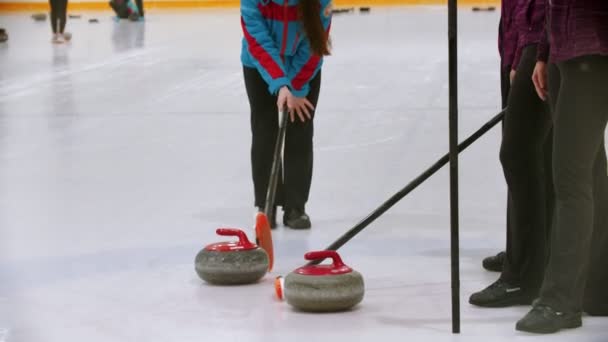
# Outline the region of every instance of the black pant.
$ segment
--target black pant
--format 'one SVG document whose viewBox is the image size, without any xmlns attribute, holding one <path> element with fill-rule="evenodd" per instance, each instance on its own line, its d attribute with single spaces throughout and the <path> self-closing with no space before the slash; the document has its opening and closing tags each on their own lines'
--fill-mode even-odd
<svg viewBox="0 0 608 342">
<path fill-rule="evenodd" d="M 244 79 L 250 105 L 251 113 L 252 144 L 251 151 L 252 170 L 255 196 L 255 206 L 264 208 L 272 163 L 274 148 L 278 132 L 278 126 L 277 97 L 269 93 L 268 86 L 256 69 L 244 67 Z M 283 178 L 279 180 L 276 199 L 276 205 L 280 205 L 287 209 L 303 209 L 308 200 L 311 185 L 313 166 L 313 120 L 309 120 L 303 123 L 298 119 L 294 122 L 288 122 L 285 140 L 283 165 L 284 169 Z M 321 72 L 310 81 L 310 91 L 307 97 L 310 102 L 316 107 L 319 95 L 321 80 Z"/>
<path fill-rule="evenodd" d="M 144 17 L 144 11 L 143 0 L 135 0 L 135 2 L 137 6 L 139 11 L 139 15 L 140 17 Z"/>
<path fill-rule="evenodd" d="M 598 299 L 606 301 L 607 275 L 606 258 L 608 247 L 608 228 L 604 216 L 608 208 L 607 194 L 608 189 L 604 135 L 608 117 L 608 56 L 584 56 L 557 64 L 561 80 L 559 86 L 550 88 L 551 98 L 555 100 L 553 150 L 553 171 L 556 199 L 556 215 L 551 240 L 551 252 L 541 292 L 540 302 L 561 311 L 576 312 L 583 310 L 583 303 L 595 302 L 593 309 L 601 311 L 603 304 L 591 296 L 597 291 Z M 607 311 L 608 307 L 604 301 L 603 309 Z M 586 289 L 589 296 L 585 298 Z"/>
<path fill-rule="evenodd" d="M 50 6 L 51 10 L 50 21 L 52 28 L 53 33 L 63 33 L 66 25 L 67 17 L 67 8 L 68 0 L 50 0 Z"/>
<path fill-rule="evenodd" d="M 547 257 L 548 203 L 552 202 L 551 194 L 547 193 L 546 183 L 550 170 L 546 170 L 546 142 L 551 126 L 551 118 L 548 105 L 537 96 L 532 81 L 532 75 L 536 61 L 536 45 L 531 45 L 523 49 L 522 57 L 508 97 L 508 108 L 505 116 L 500 157 L 509 191 L 510 201 L 508 205 L 507 253 L 501 279 L 520 284 L 523 290 L 536 295 L 541 287 Z"/>
<path fill-rule="evenodd" d="M 501 74 L 500 72 L 501 80 L 501 105 L 504 109 L 507 105 L 508 97 L 510 90 L 510 67 L 506 68 L 501 67 Z M 504 120 L 503 123 L 504 125 Z"/>
</svg>

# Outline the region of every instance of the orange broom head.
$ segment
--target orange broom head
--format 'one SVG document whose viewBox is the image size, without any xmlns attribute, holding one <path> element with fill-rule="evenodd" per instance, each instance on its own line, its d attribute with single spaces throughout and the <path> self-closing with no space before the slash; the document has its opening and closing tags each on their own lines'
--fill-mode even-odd
<svg viewBox="0 0 608 342">
<path fill-rule="evenodd" d="M 279 300 L 283 300 L 284 296 L 283 287 L 284 289 L 284 280 L 282 276 L 279 276 L 275 278 L 274 286 L 275 288 L 275 293 L 277 297 Z"/>
<path fill-rule="evenodd" d="M 259 212 L 256 216 L 255 230 L 256 236 L 256 240 L 259 247 L 265 250 L 268 255 L 269 259 L 269 263 L 268 272 L 272 271 L 274 261 L 273 246 L 271 229 L 269 221 L 267 217 L 264 213 Z"/>
</svg>

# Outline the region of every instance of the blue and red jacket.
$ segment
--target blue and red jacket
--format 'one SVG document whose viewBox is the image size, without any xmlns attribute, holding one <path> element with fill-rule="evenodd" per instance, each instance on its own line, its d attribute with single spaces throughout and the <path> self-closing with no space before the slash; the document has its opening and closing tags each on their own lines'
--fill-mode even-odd
<svg viewBox="0 0 608 342">
<path fill-rule="evenodd" d="M 300 0 L 241 0 L 241 20 L 244 36 L 242 44 L 241 60 L 243 65 L 247 67 L 256 68 L 268 85 L 271 94 L 276 94 L 281 87 L 288 86 L 295 97 L 303 97 L 308 94 L 310 81 L 318 74 L 323 62 L 323 57 L 312 53 L 309 42 L 306 38 L 302 25 L 298 19 L 297 5 Z M 331 0 L 319 0 L 321 21 L 328 35 L 331 24 Z"/>
</svg>

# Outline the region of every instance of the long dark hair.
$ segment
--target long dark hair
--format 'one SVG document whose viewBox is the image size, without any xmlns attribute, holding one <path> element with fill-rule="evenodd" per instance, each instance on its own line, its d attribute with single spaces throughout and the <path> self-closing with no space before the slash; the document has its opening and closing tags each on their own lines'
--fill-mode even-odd
<svg viewBox="0 0 608 342">
<path fill-rule="evenodd" d="M 308 39 L 313 53 L 318 56 L 330 55 L 330 43 L 328 35 L 325 31 L 319 14 L 321 9 L 319 0 L 300 0 L 298 6 L 298 12 L 299 18 L 303 25 L 307 38 Z"/>
</svg>

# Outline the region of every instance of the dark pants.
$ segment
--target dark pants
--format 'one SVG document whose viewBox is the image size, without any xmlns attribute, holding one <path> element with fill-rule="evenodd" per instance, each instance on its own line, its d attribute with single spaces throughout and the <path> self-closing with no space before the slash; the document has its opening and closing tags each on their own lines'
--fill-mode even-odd
<svg viewBox="0 0 608 342">
<path fill-rule="evenodd" d="M 547 256 L 547 233 L 549 229 L 548 208 L 552 202 L 551 194 L 547 192 L 547 179 L 550 175 L 550 169 L 546 167 L 547 156 L 545 147 L 552 123 L 548 105 L 537 96 L 532 81 L 532 75 L 536 61 L 536 45 L 531 45 L 523 49 L 522 57 L 508 97 L 508 108 L 505 116 L 500 157 L 509 192 L 507 239 L 507 254 L 501 278 L 520 285 L 524 291 L 536 295 L 541 287 Z"/>
<path fill-rule="evenodd" d="M 67 17 L 67 8 L 68 0 L 50 0 L 50 6 L 51 10 L 50 21 L 52 28 L 53 33 L 63 33 L 66 25 Z"/>
<path fill-rule="evenodd" d="M 244 74 L 245 84 L 250 104 L 252 137 L 251 158 L 255 197 L 255 206 L 264 208 L 265 202 L 278 130 L 277 97 L 269 93 L 268 86 L 256 69 L 244 67 Z M 283 166 L 284 172 L 277 189 L 276 205 L 280 205 L 287 209 L 304 209 L 309 197 L 313 168 L 313 121 L 309 120 L 303 123 L 297 118 L 295 122 L 288 122 L 285 140 Z M 316 107 L 319 95 L 321 80 L 321 72 L 310 82 L 310 93 L 306 98 Z"/>
<path fill-rule="evenodd" d="M 144 11 L 143 0 L 135 0 L 135 2 L 137 6 L 139 11 L 139 15 L 140 17 L 144 17 Z"/>
<path fill-rule="evenodd" d="M 574 312 L 582 311 L 585 302 L 585 309 L 596 314 L 608 312 L 606 289 L 608 288 L 606 259 L 608 247 L 608 227 L 605 219 L 608 203 L 607 199 L 608 189 L 604 136 L 608 117 L 608 57 L 584 56 L 558 64 L 560 81 L 559 86 L 550 88 L 551 98 L 555 101 L 553 149 L 553 171 L 556 199 L 555 221 L 551 238 L 551 252 L 541 292 L 540 302 L 561 311 Z"/>
</svg>

